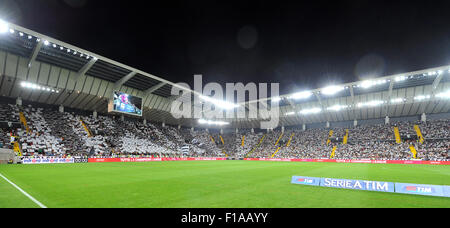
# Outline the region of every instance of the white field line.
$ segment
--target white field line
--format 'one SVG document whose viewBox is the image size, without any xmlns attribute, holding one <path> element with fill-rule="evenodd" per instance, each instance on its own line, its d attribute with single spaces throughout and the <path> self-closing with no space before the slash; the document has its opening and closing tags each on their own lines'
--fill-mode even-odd
<svg viewBox="0 0 450 228">
<path fill-rule="evenodd" d="M 30 199 L 35 203 L 42 208 L 48 208 L 40 202 L 38 201 L 33 197 L 19 187 L 15 184 L 9 180 L 1 174 L 0 173 L 0 177 L 1 177 L 5 180 L 12 185 L 22 193 Z"/>
</svg>

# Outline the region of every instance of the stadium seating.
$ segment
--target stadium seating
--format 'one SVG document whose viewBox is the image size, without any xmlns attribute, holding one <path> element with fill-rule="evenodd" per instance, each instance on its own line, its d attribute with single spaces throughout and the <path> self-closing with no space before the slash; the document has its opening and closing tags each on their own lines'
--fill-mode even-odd
<svg viewBox="0 0 450 228">
<path fill-rule="evenodd" d="M 433 120 L 426 122 L 412 121 L 396 122 L 389 124 L 380 124 L 359 126 L 351 128 L 311 129 L 304 130 L 296 129 L 289 129 L 284 132 L 277 130 L 264 133 L 255 133 L 242 129 L 238 132 L 226 133 L 222 135 L 202 130 L 180 129 L 170 126 L 163 127 L 158 123 L 144 123 L 136 119 L 127 119 L 123 121 L 115 116 L 103 115 L 96 117 L 80 113 L 66 112 L 60 112 L 52 108 L 34 107 L 30 105 L 23 107 L 7 104 L 0 104 L 0 121 L 7 122 L 19 122 L 19 112 L 23 113 L 29 126 L 30 133 L 22 127 L 14 130 L 1 128 L 0 135 L 0 143 L 4 146 L 8 146 L 11 132 L 20 137 L 20 143 L 24 156 L 54 156 L 58 157 L 73 156 L 108 157 L 129 156 L 180 157 L 184 156 L 195 157 L 228 157 L 243 158 L 247 157 L 258 158 L 293 158 L 320 159 L 324 158 L 345 159 L 412 160 L 413 156 L 410 150 L 410 144 L 417 150 L 418 159 L 437 161 L 450 160 L 448 153 L 450 146 L 450 120 Z M 404 140 L 399 144 L 395 142 L 394 127 L 398 127 L 400 134 Z M 417 132 L 414 125 L 418 125 L 425 140 L 422 144 L 417 139 Z M 348 131 L 348 143 L 344 144 L 342 140 Z M 331 129 L 333 132 L 332 137 L 328 138 Z M 336 147 L 332 156 L 333 147 Z"/>
</svg>

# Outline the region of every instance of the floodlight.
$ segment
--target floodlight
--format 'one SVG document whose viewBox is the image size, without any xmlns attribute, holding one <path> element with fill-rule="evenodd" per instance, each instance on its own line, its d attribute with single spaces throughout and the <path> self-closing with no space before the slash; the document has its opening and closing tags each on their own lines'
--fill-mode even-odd
<svg viewBox="0 0 450 228">
<path fill-rule="evenodd" d="M 0 33 L 4 33 L 8 32 L 9 28 L 9 27 L 8 23 L 4 22 L 6 21 L 0 20 Z"/>
<path fill-rule="evenodd" d="M 300 114 L 306 115 L 311 114 L 316 114 L 321 112 L 323 110 L 320 108 L 313 108 L 311 109 L 305 109 L 301 111 L 300 110 Z"/>
<path fill-rule="evenodd" d="M 291 99 L 299 100 L 300 99 L 306 99 L 310 97 L 311 95 L 312 97 L 312 92 L 308 91 L 303 91 L 305 92 L 299 92 L 294 94 L 289 97 Z"/>
<path fill-rule="evenodd" d="M 431 96 L 429 95 L 422 95 L 414 97 L 414 100 L 420 101 L 425 100 L 431 98 Z"/>
<path fill-rule="evenodd" d="M 279 102 L 283 99 L 279 97 L 274 97 L 276 98 L 272 98 L 271 101 L 274 102 Z"/>
<path fill-rule="evenodd" d="M 344 87 L 340 86 L 330 86 L 328 87 L 324 88 L 320 91 L 324 94 L 327 95 L 333 95 L 338 93 L 344 90 Z"/>
<path fill-rule="evenodd" d="M 373 107 L 378 106 L 386 102 L 384 101 L 379 100 L 376 100 L 368 102 L 363 103 L 365 102 L 358 103 L 358 105 L 356 106 L 361 107 Z"/>
<path fill-rule="evenodd" d="M 405 99 L 403 98 L 394 98 L 396 99 L 392 99 L 391 102 L 391 103 L 396 104 L 394 103 L 399 103 L 404 102 Z"/>
<path fill-rule="evenodd" d="M 229 124 L 228 122 L 218 121 L 214 121 L 202 119 L 201 118 L 198 122 L 201 124 L 214 125 L 220 125 L 218 126 L 227 125 Z"/>
<path fill-rule="evenodd" d="M 365 81 L 361 83 L 361 87 L 365 88 L 369 88 L 373 86 L 374 84 L 374 82 L 372 81 Z"/>
<path fill-rule="evenodd" d="M 398 76 L 400 77 L 396 77 L 395 80 L 397 82 L 405 81 L 407 78 L 404 76 Z"/>
<path fill-rule="evenodd" d="M 334 111 L 339 111 L 343 109 L 348 108 L 348 106 L 342 105 L 335 105 L 333 106 L 332 106 L 328 108 L 327 109 L 327 110 Z"/>
<path fill-rule="evenodd" d="M 201 99 L 211 103 L 215 105 L 215 107 L 228 110 L 229 109 L 233 109 L 238 107 L 240 106 L 229 102 L 228 102 L 217 100 L 211 98 L 206 96 L 202 96 L 201 94 L 200 99 Z"/>
<path fill-rule="evenodd" d="M 450 89 L 449 91 L 443 92 L 436 95 L 436 97 L 438 97 L 444 99 L 445 98 L 446 99 L 450 98 Z"/>
</svg>

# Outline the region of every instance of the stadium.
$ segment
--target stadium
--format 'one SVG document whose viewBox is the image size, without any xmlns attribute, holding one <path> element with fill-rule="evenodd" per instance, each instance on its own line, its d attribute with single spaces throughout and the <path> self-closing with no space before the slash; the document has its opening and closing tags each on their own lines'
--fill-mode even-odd
<svg viewBox="0 0 450 228">
<path fill-rule="evenodd" d="M 241 103 L 230 103 L 207 96 L 173 82 L 15 24 L 1 20 L 0 25 L 0 128 L 0 208 L 317 208 L 402 207 L 449 208 L 450 201 L 450 65 L 397 74 L 310 90 L 246 100 Z M 201 102 L 194 102 L 188 109 L 214 105 L 218 110 L 241 109 L 247 114 L 242 118 L 176 118 L 173 114 L 174 102 L 197 99 Z M 277 111 L 278 122 L 275 127 L 261 129 L 261 123 L 273 117 L 259 110 L 269 108 Z M 363 182 L 380 184 L 377 188 L 356 189 Z M 258 114 L 253 118 L 248 116 L 254 105 Z M 173 90 L 182 91 L 182 95 L 174 95 Z M 407 190 L 397 192 L 403 184 Z"/>
</svg>

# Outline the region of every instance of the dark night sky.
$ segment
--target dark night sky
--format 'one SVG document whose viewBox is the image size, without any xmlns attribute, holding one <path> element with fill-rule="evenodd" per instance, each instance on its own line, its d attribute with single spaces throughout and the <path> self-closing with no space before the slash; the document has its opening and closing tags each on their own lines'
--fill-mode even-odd
<svg viewBox="0 0 450 228">
<path fill-rule="evenodd" d="M 0 18 L 47 35 L 174 82 L 191 82 L 194 74 L 202 74 L 205 82 L 234 82 L 280 82 L 281 93 L 288 93 L 303 89 L 313 89 L 335 83 L 345 83 L 375 76 L 382 76 L 450 64 L 450 1 L 369 1 L 365 0 L 351 1 L 310 1 L 306 2 L 256 1 L 167 1 L 129 1 L 85 0 L 0 0 Z"/>
</svg>

